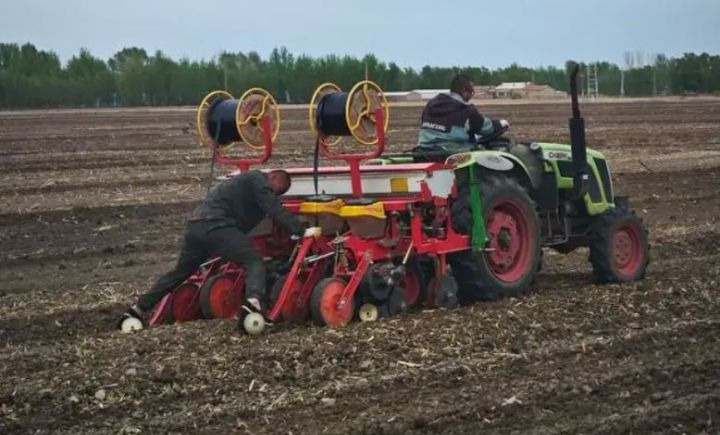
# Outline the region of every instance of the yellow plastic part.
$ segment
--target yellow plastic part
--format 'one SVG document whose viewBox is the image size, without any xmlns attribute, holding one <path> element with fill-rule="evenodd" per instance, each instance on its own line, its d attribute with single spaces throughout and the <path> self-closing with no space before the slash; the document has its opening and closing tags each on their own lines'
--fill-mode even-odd
<svg viewBox="0 0 720 435">
<path fill-rule="evenodd" d="M 369 80 L 364 80 L 355 84 L 348 94 L 345 110 L 346 122 L 351 134 L 359 143 L 367 145 L 374 145 L 379 141 L 375 131 L 375 110 L 382 107 L 384 118 L 384 131 L 387 132 L 389 121 L 389 109 L 388 102 L 382 90 L 379 85 Z"/>
<path fill-rule="evenodd" d="M 332 201 L 326 202 L 314 202 L 310 201 L 301 203 L 300 206 L 299 212 L 303 214 L 309 214 L 328 213 L 333 214 L 339 216 L 341 215 L 341 211 L 344 205 L 344 201 L 341 199 L 337 199 Z"/>
<path fill-rule="evenodd" d="M 261 121 L 263 117 L 270 116 L 272 127 L 272 140 L 275 141 L 279 132 L 280 124 L 280 116 L 279 107 L 271 94 L 264 89 L 255 87 L 248 90 L 240 97 L 236 110 L 236 126 L 239 134 L 243 141 L 253 148 L 258 149 L 263 149 L 264 145 L 262 134 L 262 126 Z"/>
<path fill-rule="evenodd" d="M 391 190 L 392 193 L 405 193 L 409 191 L 408 178 L 403 177 L 401 178 L 390 178 Z"/>
<path fill-rule="evenodd" d="M 207 118 L 209 109 L 218 99 L 223 100 L 233 99 L 234 97 L 226 91 L 217 90 L 211 92 L 205 96 L 198 107 L 196 118 L 196 130 L 202 144 L 212 148 L 216 145 L 213 138 L 207 133 Z"/>
<path fill-rule="evenodd" d="M 317 87 L 312 96 L 309 106 L 309 123 L 312 132 L 317 135 L 318 131 L 317 132 L 316 119 L 317 105 L 320 99 L 325 95 L 342 91 L 338 85 L 330 82 L 326 82 Z M 342 137 L 336 137 L 332 140 L 326 141 L 326 145 L 331 146 L 335 145 L 341 141 Z"/>
<path fill-rule="evenodd" d="M 385 219 L 386 217 L 383 205 L 381 202 L 377 202 L 367 205 L 346 205 L 341 208 L 341 216 L 345 218 L 362 217 L 372 217 L 380 219 Z"/>
</svg>

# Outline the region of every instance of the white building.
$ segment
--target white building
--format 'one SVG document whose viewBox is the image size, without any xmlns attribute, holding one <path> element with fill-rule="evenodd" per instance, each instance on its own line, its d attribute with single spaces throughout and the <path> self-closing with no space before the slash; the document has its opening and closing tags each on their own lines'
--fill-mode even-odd
<svg viewBox="0 0 720 435">
<path fill-rule="evenodd" d="M 521 96 L 527 86 L 531 84 L 530 82 L 505 82 L 495 87 L 492 92 L 493 92 L 495 98 L 511 98 L 514 96 Z"/>
</svg>

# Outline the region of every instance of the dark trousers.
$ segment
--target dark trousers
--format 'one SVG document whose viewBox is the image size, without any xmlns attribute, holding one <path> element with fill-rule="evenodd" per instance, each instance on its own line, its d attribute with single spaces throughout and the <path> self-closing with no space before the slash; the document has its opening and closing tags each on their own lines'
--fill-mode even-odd
<svg viewBox="0 0 720 435">
<path fill-rule="evenodd" d="M 248 236 L 234 227 L 218 227 L 216 222 L 206 221 L 189 222 L 186 226 L 181 251 L 175 268 L 159 278 L 153 287 L 139 298 L 138 307 L 144 311 L 150 310 L 168 293 L 181 284 L 189 277 L 197 271 L 200 265 L 214 255 L 243 267 L 246 273 L 245 298 L 256 297 L 264 301 L 266 289 L 266 275 L 264 262 L 262 257 L 252 245 Z"/>
</svg>

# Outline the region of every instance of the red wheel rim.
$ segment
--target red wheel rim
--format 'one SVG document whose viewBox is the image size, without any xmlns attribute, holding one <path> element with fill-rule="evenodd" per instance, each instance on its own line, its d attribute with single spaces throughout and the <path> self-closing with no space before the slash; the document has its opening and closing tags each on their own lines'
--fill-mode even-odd
<svg viewBox="0 0 720 435">
<path fill-rule="evenodd" d="M 173 319 L 177 322 L 184 322 L 198 319 L 200 316 L 199 291 L 196 285 L 188 283 L 182 285 L 175 290 L 172 299 L 172 309 Z"/>
<path fill-rule="evenodd" d="M 239 314 L 242 306 L 242 289 L 236 288 L 234 277 L 222 276 L 214 280 L 209 290 L 209 306 L 211 314 L 215 318 L 233 318 Z"/>
<path fill-rule="evenodd" d="M 633 277 L 642 266 L 642 260 L 643 252 L 640 234 L 640 230 L 636 225 L 630 224 L 624 224 L 617 229 L 612 238 L 612 244 L 613 260 L 618 273 L 626 277 Z"/>
<path fill-rule="evenodd" d="M 486 223 L 488 235 L 491 239 L 489 245 L 489 250 L 484 254 L 490 268 L 497 279 L 508 283 L 517 281 L 529 272 L 533 249 L 529 218 L 523 206 L 514 199 L 502 199 L 496 203 Z"/>
<path fill-rule="evenodd" d="M 408 270 L 405 276 L 405 287 L 407 299 L 408 306 L 412 307 L 419 303 L 420 291 L 420 281 L 416 273 L 412 271 Z"/>
<path fill-rule="evenodd" d="M 343 306 L 339 306 L 340 299 L 346 286 L 345 282 L 341 280 L 332 280 L 326 284 L 322 292 L 320 304 L 320 312 L 325 322 L 329 326 L 345 326 L 350 322 L 353 312 L 353 300 L 346 300 Z"/>
</svg>

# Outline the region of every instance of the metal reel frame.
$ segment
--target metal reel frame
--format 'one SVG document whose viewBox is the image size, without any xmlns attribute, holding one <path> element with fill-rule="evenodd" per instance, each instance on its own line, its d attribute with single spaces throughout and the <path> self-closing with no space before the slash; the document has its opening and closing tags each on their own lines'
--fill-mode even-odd
<svg viewBox="0 0 720 435">
<path fill-rule="evenodd" d="M 211 92 L 205 96 L 198 107 L 196 114 L 196 130 L 202 144 L 211 148 L 214 149 L 221 147 L 215 141 L 215 139 L 211 136 L 207 130 L 208 112 L 210 108 L 215 105 L 217 101 L 224 100 L 230 100 L 234 98 L 233 95 L 228 92 L 220 90 L 216 90 Z"/>
<path fill-rule="evenodd" d="M 378 129 L 373 127 L 369 133 L 365 128 L 364 121 L 376 126 L 378 109 L 382 110 L 384 123 L 383 128 L 383 133 L 387 132 L 389 117 L 389 113 L 388 102 L 380 86 L 374 82 L 369 80 L 364 80 L 355 84 L 348 94 L 345 110 L 345 114 L 347 126 L 355 140 L 364 145 L 374 145 L 379 142 Z M 366 134 L 361 134 L 361 130 L 365 130 Z"/>
<path fill-rule="evenodd" d="M 222 100 L 234 99 L 233 95 L 228 92 L 220 90 L 212 91 L 204 97 L 197 110 L 196 119 L 196 130 L 202 144 L 210 148 L 213 153 L 213 160 L 220 164 L 234 165 L 242 172 L 247 171 L 251 165 L 264 163 L 271 157 L 273 144 L 278 135 L 281 121 L 279 107 L 275 99 L 268 91 L 256 87 L 248 90 L 239 98 L 235 114 L 235 127 L 241 140 L 225 145 L 218 144 L 207 128 L 209 109 Z M 226 152 L 238 143 L 245 143 L 251 148 L 262 151 L 261 155 L 255 157 L 243 158 L 239 156 L 229 156 Z M 247 108 L 253 98 L 260 98 L 260 102 L 248 112 Z"/>
<path fill-rule="evenodd" d="M 279 107 L 273 96 L 267 90 L 257 87 L 248 90 L 240 97 L 235 114 L 236 128 L 241 138 L 246 144 L 252 148 L 260 150 L 265 148 L 263 141 L 264 126 L 261 119 L 270 118 L 271 139 L 274 143 L 278 135 L 281 121 Z M 261 98 L 259 110 L 256 113 L 257 104 L 249 111 L 245 111 L 252 102 L 253 97 Z M 253 133 L 261 139 L 258 141 L 253 140 Z"/>
</svg>

